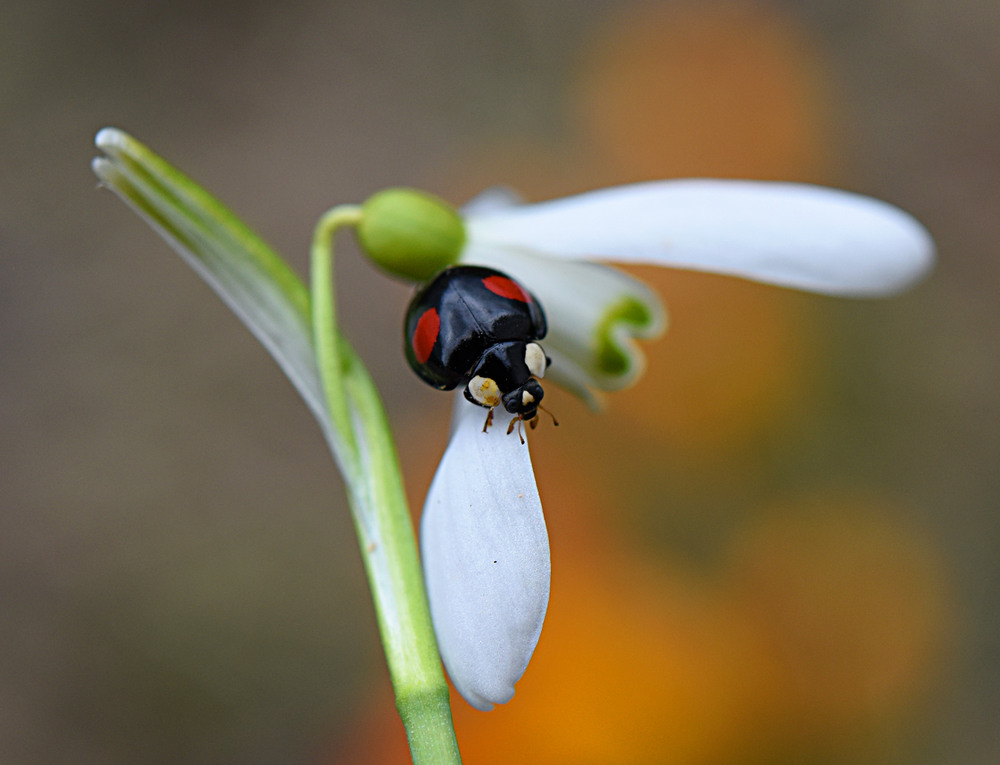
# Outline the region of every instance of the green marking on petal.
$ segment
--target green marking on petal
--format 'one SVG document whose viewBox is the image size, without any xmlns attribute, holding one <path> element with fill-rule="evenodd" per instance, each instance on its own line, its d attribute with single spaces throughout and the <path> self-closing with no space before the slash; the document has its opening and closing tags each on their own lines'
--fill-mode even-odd
<svg viewBox="0 0 1000 765">
<path fill-rule="evenodd" d="M 633 328 L 633 334 L 642 334 L 641 330 L 649 329 L 654 322 L 654 318 L 648 306 L 640 300 L 630 297 L 625 297 L 610 307 L 595 328 L 596 347 L 595 356 L 596 366 L 601 373 L 613 376 L 623 376 L 633 368 L 634 359 L 628 348 L 623 346 L 619 341 L 620 333 L 616 331 L 622 324 Z"/>
</svg>

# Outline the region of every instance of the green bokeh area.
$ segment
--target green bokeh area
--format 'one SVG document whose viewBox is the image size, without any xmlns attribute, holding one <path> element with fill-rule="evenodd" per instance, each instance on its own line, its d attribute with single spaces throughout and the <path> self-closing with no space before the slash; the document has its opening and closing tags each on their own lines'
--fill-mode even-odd
<svg viewBox="0 0 1000 765">
<path fill-rule="evenodd" d="M 0 3 L 0 142 L 4 159 L 0 190 L 0 761 L 14 763 L 309 763 L 355 761 L 372 707 L 392 706 L 388 679 L 342 485 L 314 421 L 278 368 L 232 315 L 147 226 L 97 185 L 89 167 L 94 133 L 108 124 L 126 129 L 217 195 L 304 274 L 312 228 L 323 210 L 391 186 L 413 186 L 449 196 L 467 159 L 506 139 L 552 146 L 574 140 L 569 117 L 582 48 L 631 3 L 591 0 L 572 4 L 360 3 L 31 2 Z M 609 454 L 605 468 L 635 512 L 608 512 L 648 556 L 696 562 L 711 578 L 714 555 L 740 524 L 743 501 L 845 478 L 900 500 L 908 523 L 937 544 L 952 607 L 934 692 L 901 709 L 887 746 L 877 727 L 837 753 L 812 749 L 806 733 L 793 749 L 796 762 L 1000 762 L 1000 485 L 1000 354 L 997 187 L 1000 183 L 997 5 L 983 2 L 757 2 L 801 28 L 828 69 L 836 174 L 811 179 L 883 197 L 915 213 L 935 233 L 941 265 L 928 282 L 898 301 L 861 305 L 808 301 L 840 379 L 824 381 L 824 398 L 786 430 L 757 434 L 754 457 L 721 474 L 683 470 L 685 454 L 650 455 L 646 463 L 615 464 L 613 433 L 562 401 L 558 434 L 567 456 Z M 337 256 L 342 328 L 371 371 L 414 461 L 401 454 L 417 503 L 447 437 L 448 399 L 416 382 L 402 357 L 400 328 L 408 290 L 360 260 L 346 239 Z M 606 182 L 596 175 L 567 181 L 566 191 Z M 555 542 L 573 533 L 563 524 L 551 530 Z M 719 4 L 738 13 L 750 3 Z"/>
</svg>

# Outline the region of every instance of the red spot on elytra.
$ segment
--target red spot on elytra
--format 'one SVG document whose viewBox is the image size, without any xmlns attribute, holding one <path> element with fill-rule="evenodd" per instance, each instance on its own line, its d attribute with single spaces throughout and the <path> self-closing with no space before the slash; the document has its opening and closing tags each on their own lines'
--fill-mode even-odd
<svg viewBox="0 0 1000 765">
<path fill-rule="evenodd" d="M 418 362 L 422 364 L 426 362 L 430 356 L 439 333 L 440 323 L 439 314 L 435 308 L 430 308 L 420 316 L 413 334 L 412 343 L 415 356 Z"/>
<path fill-rule="evenodd" d="M 517 283 L 510 279 L 502 276 L 493 275 L 483 279 L 484 286 L 490 291 L 500 296 L 510 299 L 525 303 L 531 303 L 531 298 Z"/>
</svg>

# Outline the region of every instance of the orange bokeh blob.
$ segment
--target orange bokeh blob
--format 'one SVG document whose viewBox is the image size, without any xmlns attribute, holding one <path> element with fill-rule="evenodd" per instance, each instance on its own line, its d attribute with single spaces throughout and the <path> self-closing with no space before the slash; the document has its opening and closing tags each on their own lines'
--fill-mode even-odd
<svg viewBox="0 0 1000 765">
<path fill-rule="evenodd" d="M 828 163 L 830 135 L 826 98 L 829 86 L 815 48 L 787 16 L 757 4 L 689 4 L 641 4 L 607 21 L 585 59 L 576 97 L 579 117 L 596 153 L 606 155 L 609 164 L 630 180 L 696 176 L 811 179 Z"/>
</svg>

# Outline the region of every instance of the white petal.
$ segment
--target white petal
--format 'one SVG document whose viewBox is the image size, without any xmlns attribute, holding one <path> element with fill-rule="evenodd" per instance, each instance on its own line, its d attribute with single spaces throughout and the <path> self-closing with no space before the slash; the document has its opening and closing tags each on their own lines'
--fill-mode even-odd
<svg viewBox="0 0 1000 765">
<path fill-rule="evenodd" d="M 457 404 L 453 436 L 430 489 L 421 519 L 421 550 L 433 622 L 443 662 L 455 687 L 473 707 L 485 711 L 511 699 L 539 638 L 549 596 L 550 570 L 548 539 L 528 451 L 515 433 L 505 433 L 511 416 L 498 407 L 489 433 L 482 433 L 487 411 L 463 400 Z"/>
<path fill-rule="evenodd" d="M 644 263 L 720 273 L 825 293 L 858 296 L 886 294 L 906 288 L 933 265 L 934 243 L 925 229 L 910 215 L 884 202 L 841 191 L 808 185 L 744 181 L 682 180 L 639 184 L 596 191 L 562 199 L 469 215 L 467 222 L 470 241 L 480 244 L 525 248 L 556 256 Z"/>
</svg>

